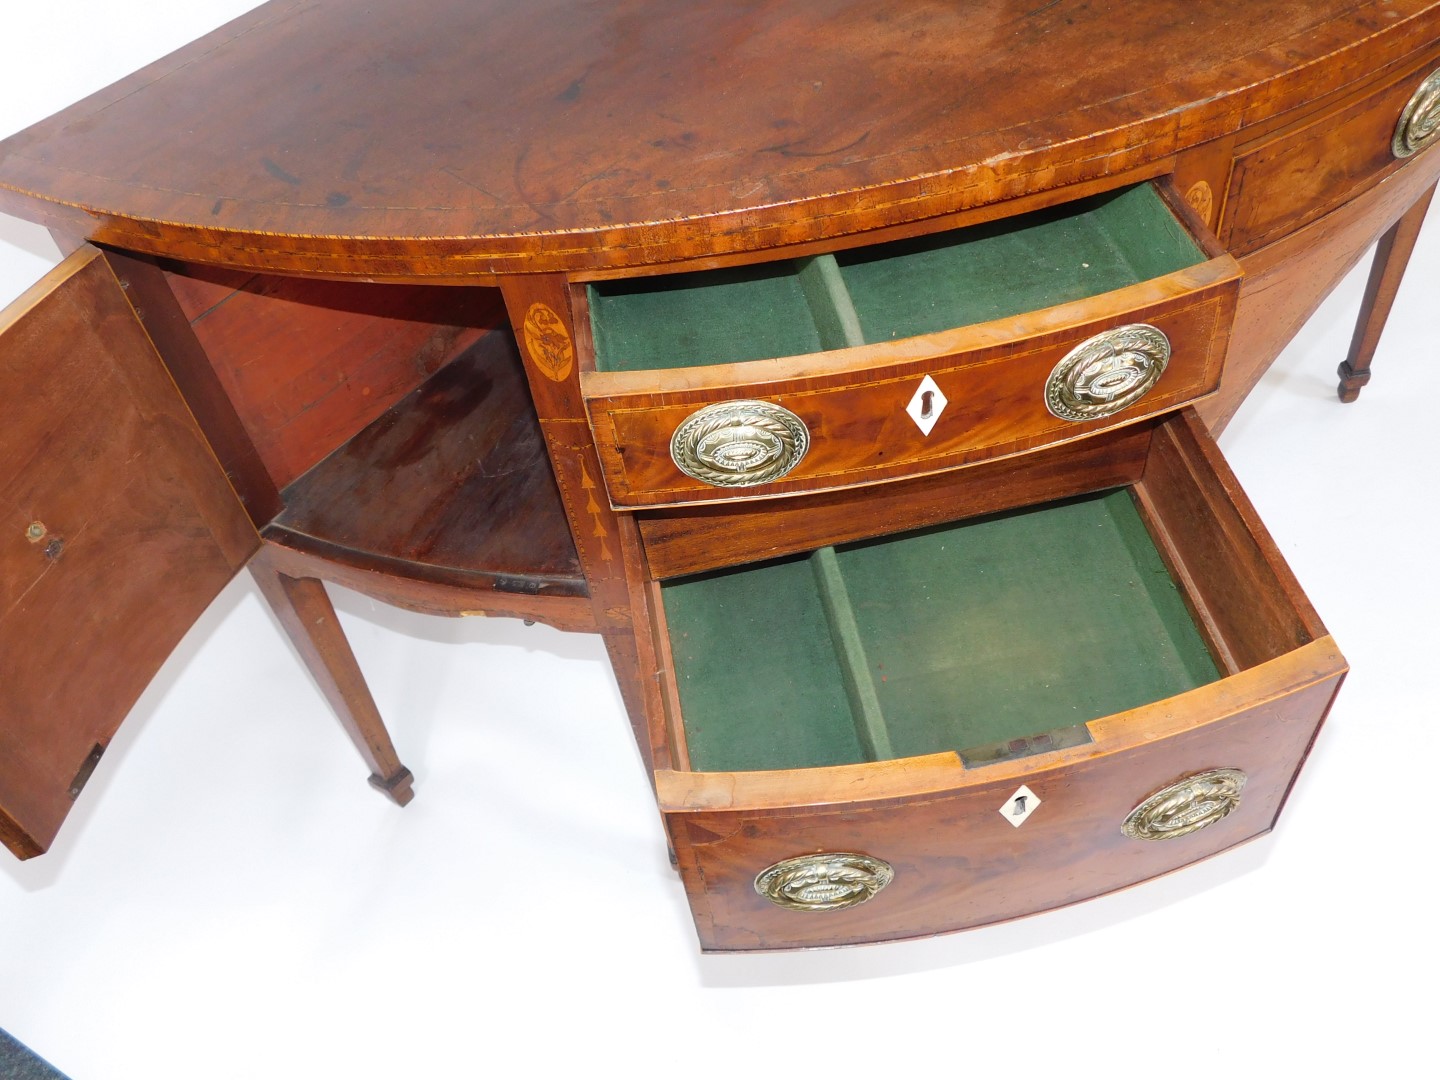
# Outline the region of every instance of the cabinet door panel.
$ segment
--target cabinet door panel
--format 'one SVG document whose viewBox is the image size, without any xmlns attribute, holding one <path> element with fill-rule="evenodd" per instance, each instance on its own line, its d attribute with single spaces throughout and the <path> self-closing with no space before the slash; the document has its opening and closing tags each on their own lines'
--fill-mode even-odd
<svg viewBox="0 0 1440 1080">
<path fill-rule="evenodd" d="M 258 539 L 103 254 L 89 247 L 74 255 L 0 316 L 0 841 L 22 859 L 46 850 L 111 736 L 182 635 L 258 546 Z"/>
</svg>

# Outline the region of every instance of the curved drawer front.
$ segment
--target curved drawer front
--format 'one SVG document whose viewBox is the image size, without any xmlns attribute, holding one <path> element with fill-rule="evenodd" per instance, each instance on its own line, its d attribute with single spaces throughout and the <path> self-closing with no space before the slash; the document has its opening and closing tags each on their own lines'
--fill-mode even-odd
<svg viewBox="0 0 1440 1080">
<path fill-rule="evenodd" d="M 1342 102 L 1239 153 L 1234 163 L 1220 235 L 1236 256 L 1252 251 L 1326 214 L 1410 161 L 1433 174 L 1440 171 L 1440 160 L 1425 152 L 1440 136 L 1440 59 L 1432 56 L 1422 64 L 1347 103 Z"/>
<path fill-rule="evenodd" d="M 661 372 L 587 373 L 581 380 L 612 503 L 637 507 L 816 491 L 921 474 L 1035 449 L 1173 410 L 1216 389 L 1238 290 L 1238 266 L 1224 257 L 1089 300 L 898 342 L 842 349 L 807 357 Z M 762 422 L 758 414 L 731 420 L 738 432 L 732 436 L 705 421 L 748 406 L 780 418 L 762 421 L 791 440 L 786 448 L 740 443 L 762 466 L 749 475 L 739 466 L 728 479 L 711 468 L 697 468 L 686 437 L 742 440 Z"/>
<path fill-rule="evenodd" d="M 1289 658 L 1207 688 L 1096 725 L 1097 742 L 1023 761 L 969 770 L 947 755 L 799 774 L 659 774 L 660 802 L 688 890 L 702 944 L 707 950 L 735 951 L 833 945 L 920 936 L 990 924 L 1091 898 L 1176 869 L 1269 831 L 1338 684 L 1343 664 L 1327 638 Z M 809 905 L 776 903 L 765 875 L 807 857 L 814 861 L 791 891 L 819 900 Z M 1126 824 L 1150 803 L 1150 822 L 1170 823 L 1172 835 L 1162 840 L 1136 835 Z M 1229 788 L 1213 779 L 1223 769 Z M 1169 792 L 1169 806 L 1152 809 Z"/>
</svg>

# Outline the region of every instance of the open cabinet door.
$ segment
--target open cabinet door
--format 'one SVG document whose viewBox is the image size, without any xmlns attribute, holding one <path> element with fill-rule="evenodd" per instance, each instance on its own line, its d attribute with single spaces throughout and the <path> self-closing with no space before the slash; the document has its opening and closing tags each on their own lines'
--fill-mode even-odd
<svg viewBox="0 0 1440 1080">
<path fill-rule="evenodd" d="M 0 841 L 21 859 L 44 853 L 116 729 L 182 636 L 259 546 L 258 537 L 102 252 L 85 246 L 0 315 Z"/>
</svg>

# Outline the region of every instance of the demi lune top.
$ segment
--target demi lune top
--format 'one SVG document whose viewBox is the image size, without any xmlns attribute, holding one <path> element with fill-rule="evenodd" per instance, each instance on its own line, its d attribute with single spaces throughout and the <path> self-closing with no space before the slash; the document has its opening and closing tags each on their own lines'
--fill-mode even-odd
<svg viewBox="0 0 1440 1080">
<path fill-rule="evenodd" d="M 0 145 L 0 209 L 138 251 L 238 265 L 362 276 L 421 277 L 625 266 L 816 240 L 939 214 L 1134 167 L 1304 104 L 1320 90 L 1364 77 L 1357 45 L 1377 33 L 1391 37 L 1390 56 L 1427 45 L 1440 33 L 1440 14 L 1431 1 L 1067 0 L 757 0 L 751 3 L 648 0 L 275 0 Z"/>
</svg>

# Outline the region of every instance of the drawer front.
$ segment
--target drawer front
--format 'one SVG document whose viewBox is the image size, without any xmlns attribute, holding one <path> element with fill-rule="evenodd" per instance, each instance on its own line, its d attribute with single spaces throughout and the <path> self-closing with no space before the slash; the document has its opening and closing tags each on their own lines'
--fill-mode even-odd
<svg viewBox="0 0 1440 1080">
<path fill-rule="evenodd" d="M 1425 152 L 1440 129 L 1440 71 L 1433 60 L 1346 106 L 1332 110 L 1236 156 L 1226 203 L 1226 220 L 1219 233 L 1236 256 L 1252 251 L 1327 213 L 1409 161 L 1425 162 L 1418 167 L 1440 170 L 1440 162 Z"/>
<path fill-rule="evenodd" d="M 583 380 L 590 420 L 614 505 L 638 507 L 819 491 L 936 471 L 1036 449 L 1166 412 L 1213 391 L 1219 379 L 1237 294 L 1239 269 L 1224 257 L 1086 301 L 895 343 L 840 350 L 815 358 L 734 365 L 701 372 L 700 385 L 685 386 L 669 372 L 661 390 L 640 387 L 635 374 L 588 373 Z M 782 476 L 733 483 L 689 467 L 681 441 L 698 424 L 704 439 L 707 410 L 732 402 L 759 402 L 731 408 L 759 408 L 754 424 L 772 426 L 794 459 Z M 1075 411 L 1057 398 L 1062 361 L 1082 369 L 1110 364 L 1129 369 L 1105 373 L 1122 393 L 1117 410 Z M 1168 360 L 1153 385 L 1137 396 L 1132 389 L 1149 360 L 1131 360 L 1137 334 L 1143 350 L 1157 333 L 1169 347 Z M 760 381 L 733 383 L 724 380 L 741 372 Z"/>
<path fill-rule="evenodd" d="M 1320 639 L 1297 653 L 1226 681 L 1094 725 L 1096 743 L 1044 756 L 1052 764 L 1024 769 L 1022 760 L 968 771 L 938 755 L 932 759 L 812 772 L 832 777 L 838 803 L 815 790 L 811 805 L 743 807 L 747 797 L 762 802 L 784 784 L 776 774 L 734 774 L 704 790 L 727 793 L 707 806 L 692 774 L 660 773 L 659 798 L 705 949 L 735 951 L 824 946 L 930 935 L 1029 915 L 1113 891 L 1197 861 L 1269 831 L 1339 683 L 1343 664 L 1329 639 Z M 761 893 L 788 872 L 790 901 L 834 901 L 835 908 L 784 906 Z M 1152 797 L 1198 775 L 1193 787 L 1176 791 L 1127 835 L 1126 821 Z M 909 794 L 883 790 L 890 781 L 873 775 L 894 769 Z M 1167 824 L 1178 834 L 1151 840 L 1132 834 Z M 817 863 L 794 870 L 794 860 L 820 855 Z M 828 856 L 865 856 L 858 866 Z M 1229 802 L 1240 774 L 1238 801 Z M 864 798 L 869 779 L 876 798 Z"/>
</svg>

